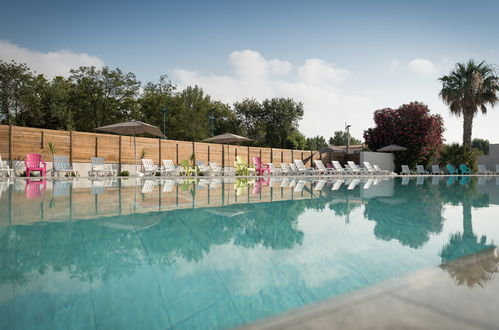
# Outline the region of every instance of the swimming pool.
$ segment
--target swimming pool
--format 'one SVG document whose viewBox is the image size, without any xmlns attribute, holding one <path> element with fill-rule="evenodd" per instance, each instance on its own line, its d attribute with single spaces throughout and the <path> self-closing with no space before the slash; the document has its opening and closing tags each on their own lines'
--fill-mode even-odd
<svg viewBox="0 0 499 330">
<path fill-rule="evenodd" d="M 318 301 L 343 294 L 428 267 L 441 265 L 462 256 L 494 247 L 499 240 L 499 177 L 442 177 L 410 178 L 359 178 L 322 180 L 283 178 L 267 180 L 146 180 L 134 179 L 54 181 L 28 180 L 0 181 L 0 329 L 20 328 L 72 329 L 79 328 L 162 329 L 171 327 L 188 329 L 227 328 L 235 327 Z M 471 279 L 462 279 L 454 269 L 449 275 L 465 285 L 478 285 Z"/>
</svg>

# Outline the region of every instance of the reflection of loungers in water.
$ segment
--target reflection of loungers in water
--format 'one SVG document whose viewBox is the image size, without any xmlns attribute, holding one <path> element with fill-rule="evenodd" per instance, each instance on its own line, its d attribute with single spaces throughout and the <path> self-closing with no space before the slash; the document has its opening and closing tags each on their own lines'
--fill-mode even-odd
<svg viewBox="0 0 499 330">
<path fill-rule="evenodd" d="M 408 177 L 403 177 L 402 180 L 401 184 L 404 185 L 408 185 L 409 183 L 410 178 Z"/>
<path fill-rule="evenodd" d="M 465 186 L 463 185 L 467 185 L 470 181 L 470 177 L 469 176 L 465 176 L 461 178 L 460 181 L 460 185 Z"/>
<path fill-rule="evenodd" d="M 68 181 L 54 181 L 53 186 L 53 196 L 69 196 L 72 184 L 72 182 Z"/>
<path fill-rule="evenodd" d="M 454 176 L 449 176 L 446 181 L 446 185 L 449 186 L 453 185 L 455 183 L 456 179 L 456 177 Z"/>
<path fill-rule="evenodd" d="M 486 177 L 479 177 L 478 179 L 478 183 L 476 184 L 480 185 L 484 185 L 486 183 L 487 179 Z"/>
<path fill-rule="evenodd" d="M 289 184 L 288 186 L 290 187 L 294 187 L 296 184 L 296 180 L 294 179 L 292 179 Z"/>
<path fill-rule="evenodd" d="M 200 179 L 197 184 L 197 188 L 200 189 L 204 189 L 209 182 L 209 180 L 207 179 Z"/>
<path fill-rule="evenodd" d="M 143 194 L 147 194 L 152 192 L 154 188 L 155 182 L 151 180 L 146 180 L 143 185 L 141 192 Z"/>
<path fill-rule="evenodd" d="M 281 188 L 285 188 L 288 187 L 288 186 L 290 182 L 291 181 L 287 178 L 283 178 L 283 179 L 280 185 Z"/>
<path fill-rule="evenodd" d="M 114 180 L 94 180 L 93 179 L 92 184 L 91 194 L 96 195 L 100 194 L 100 193 L 104 192 L 105 188 L 108 187 L 112 186 Z"/>
<path fill-rule="evenodd" d="M 302 180 L 299 180 L 295 187 L 293 191 L 295 193 L 300 193 L 303 189 L 305 185 L 306 181 Z"/>
<path fill-rule="evenodd" d="M 423 176 L 418 176 L 416 181 L 416 185 L 423 185 L 425 181 L 425 177 Z"/>
<path fill-rule="evenodd" d="M 439 185 L 440 183 L 440 178 L 441 180 L 440 176 L 433 176 L 432 179 L 432 185 Z"/>
<path fill-rule="evenodd" d="M 332 190 L 333 191 L 335 191 L 339 189 L 343 183 L 345 181 L 341 180 L 336 180 L 333 185 Z"/>
<path fill-rule="evenodd" d="M 499 177 L 496 177 L 496 181 L 495 184 L 498 185 L 499 185 Z"/>
<path fill-rule="evenodd" d="M 164 180 L 163 187 L 162 192 L 168 193 L 166 192 L 171 192 L 175 186 L 175 181 L 173 180 L 166 180 L 165 182 Z"/>
<path fill-rule="evenodd" d="M 363 187 L 364 190 L 368 190 L 372 185 L 374 181 L 373 179 L 368 179 L 365 183 Z"/>
<path fill-rule="evenodd" d="M 314 188 L 315 191 L 321 191 L 324 187 L 327 181 L 328 180 L 321 180 L 317 182 Z"/>
<path fill-rule="evenodd" d="M 275 184 L 281 181 L 281 179 L 279 178 L 270 178 L 269 185 L 269 187 L 274 187 L 277 185 Z"/>
<path fill-rule="evenodd" d="M 357 183 L 358 185 L 360 181 L 359 179 L 355 179 L 351 181 L 347 188 L 347 190 L 353 190 L 357 185 Z"/>
<path fill-rule="evenodd" d="M 209 188 L 210 189 L 217 189 L 219 184 L 221 183 L 221 180 L 219 179 L 213 179 L 210 181 Z"/>
</svg>

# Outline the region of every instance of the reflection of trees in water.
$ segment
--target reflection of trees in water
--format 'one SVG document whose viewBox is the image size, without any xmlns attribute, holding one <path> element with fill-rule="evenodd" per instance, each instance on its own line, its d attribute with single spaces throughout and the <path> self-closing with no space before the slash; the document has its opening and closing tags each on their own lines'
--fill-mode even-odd
<svg viewBox="0 0 499 330">
<path fill-rule="evenodd" d="M 365 207 L 364 214 L 365 217 L 376 222 L 374 230 L 374 234 L 378 237 L 384 240 L 396 239 L 402 244 L 414 248 L 418 248 L 428 241 L 430 233 L 437 233 L 441 232 L 443 224 L 442 209 L 442 204 L 439 197 L 438 189 L 428 183 L 424 185 L 403 185 L 396 183 L 394 187 L 394 197 L 388 198 L 382 198 L 378 197 L 370 199 Z"/>
<path fill-rule="evenodd" d="M 73 278 L 89 281 L 101 280 L 106 281 L 133 273 L 144 263 L 157 264 L 168 266 L 174 264 L 177 257 L 190 261 L 199 261 L 216 245 L 233 244 L 245 247 L 253 247 L 259 245 L 273 249 L 289 249 L 302 243 L 304 235 L 297 227 L 297 219 L 310 205 L 317 206 L 310 200 L 295 201 L 234 205 L 230 206 L 236 216 L 221 216 L 198 209 L 194 210 L 179 210 L 162 213 L 140 214 L 103 219 L 9 227 L 0 232 L 0 261 L 3 266 L 0 272 L 0 285 L 10 284 L 23 285 L 27 283 L 33 272 L 42 274 L 48 270 L 69 272 Z"/>
<path fill-rule="evenodd" d="M 476 188 L 476 178 L 471 178 L 473 179 L 465 184 L 455 184 L 442 187 L 441 194 L 443 201 L 454 205 L 462 204 L 463 214 L 463 232 L 453 234 L 448 242 L 443 248 L 440 255 L 444 264 L 448 262 L 476 252 L 489 249 L 495 245 L 487 244 L 487 236 L 478 237 L 473 231 L 472 214 L 472 207 L 487 207 L 489 204 L 489 198 L 488 194 L 481 194 Z"/>
<path fill-rule="evenodd" d="M 454 251 L 450 251 L 449 247 L 454 239 L 461 240 L 463 236 L 457 235 L 453 235 L 448 246 L 446 246 L 442 252 L 442 258 L 450 258 L 440 266 L 440 267 L 448 272 L 458 285 L 465 285 L 469 287 L 473 287 L 476 285 L 483 287 L 487 281 L 491 280 L 499 270 L 499 253 L 497 252 L 497 248 L 490 248 L 492 246 L 486 244 L 484 240 L 480 239 L 480 243 L 484 249 L 489 249 L 479 253 L 475 253 L 463 258 L 452 260 L 456 254 Z M 457 245 L 461 246 L 464 245 L 460 243 Z"/>
</svg>

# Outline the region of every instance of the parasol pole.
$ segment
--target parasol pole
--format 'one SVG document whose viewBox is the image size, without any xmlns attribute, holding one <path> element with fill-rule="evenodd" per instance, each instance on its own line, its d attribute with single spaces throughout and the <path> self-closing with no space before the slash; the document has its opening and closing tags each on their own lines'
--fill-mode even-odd
<svg viewBox="0 0 499 330">
<path fill-rule="evenodd" d="M 136 153 L 136 142 L 135 133 L 133 134 L 134 142 L 134 158 L 135 172 L 136 176 L 138 174 L 137 170 Z"/>
</svg>

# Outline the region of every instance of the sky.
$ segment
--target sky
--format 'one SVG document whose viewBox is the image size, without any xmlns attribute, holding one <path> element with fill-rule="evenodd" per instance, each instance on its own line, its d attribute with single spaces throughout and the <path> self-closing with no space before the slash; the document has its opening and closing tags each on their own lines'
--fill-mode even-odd
<svg viewBox="0 0 499 330">
<path fill-rule="evenodd" d="M 360 139 L 364 130 L 373 126 L 373 111 L 388 107 L 394 108 L 412 101 L 419 101 L 428 105 L 433 113 L 443 115 L 446 129 L 444 135 L 447 142 L 460 142 L 462 138 L 462 119 L 450 115 L 448 109 L 438 96 L 441 85 L 437 78 L 449 73 L 455 63 L 473 59 L 499 65 L 498 20 L 499 1 L 259 1 L 246 1 L 3 1 L 0 17 L 0 59 L 27 63 L 31 68 L 50 77 L 57 75 L 67 76 L 70 69 L 85 65 L 117 67 L 126 72 L 133 72 L 141 82 L 156 81 L 165 73 L 180 89 L 190 85 L 199 85 L 213 98 L 230 104 L 248 98 L 290 97 L 303 103 L 305 113 L 299 129 L 308 137 L 317 135 L 332 136 L 334 131 L 343 130 L 346 122 L 351 125 L 351 134 Z M 486 138 L 492 143 L 499 143 L 499 107 L 495 107 L 488 114 L 475 116 L 473 137 Z"/>
</svg>

